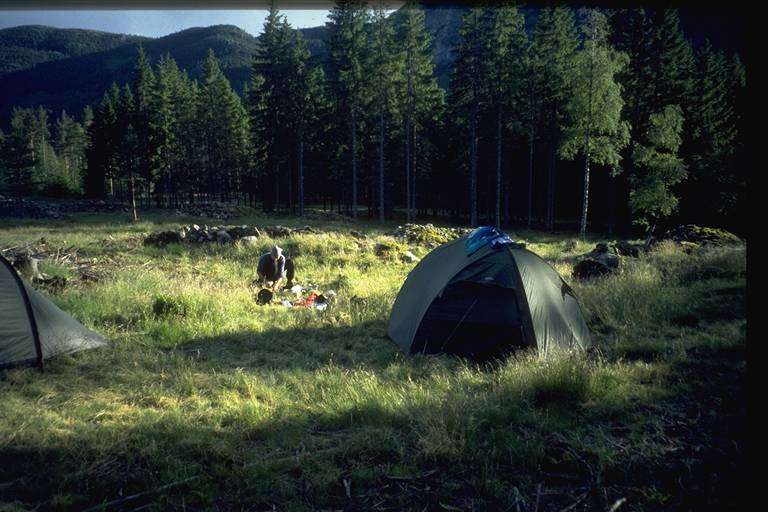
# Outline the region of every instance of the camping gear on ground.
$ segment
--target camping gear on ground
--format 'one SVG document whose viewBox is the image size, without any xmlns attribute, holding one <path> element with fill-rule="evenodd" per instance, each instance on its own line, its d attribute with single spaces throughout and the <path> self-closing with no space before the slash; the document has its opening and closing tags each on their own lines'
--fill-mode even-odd
<svg viewBox="0 0 768 512">
<path fill-rule="evenodd" d="M 50 300 L 22 280 L 7 259 L 0 255 L 0 367 L 31 363 L 35 363 L 42 366 L 44 360 L 59 354 L 72 352 L 106 345 L 107 341 L 101 336 L 85 327 L 59 308 Z"/>
<path fill-rule="evenodd" d="M 517 348 L 534 347 L 543 356 L 556 351 L 585 350 L 592 346 L 590 335 L 577 300 L 571 289 L 558 273 L 543 259 L 513 241 L 506 235 L 492 228 L 479 230 L 437 247 L 415 266 L 400 289 L 391 312 L 387 334 L 407 354 L 448 353 L 476 359 L 484 359 L 501 356 Z"/>
<path fill-rule="evenodd" d="M 262 288 L 257 294 L 257 303 L 262 305 L 270 303 L 274 297 L 274 293 L 270 290 L 266 288 Z"/>
</svg>

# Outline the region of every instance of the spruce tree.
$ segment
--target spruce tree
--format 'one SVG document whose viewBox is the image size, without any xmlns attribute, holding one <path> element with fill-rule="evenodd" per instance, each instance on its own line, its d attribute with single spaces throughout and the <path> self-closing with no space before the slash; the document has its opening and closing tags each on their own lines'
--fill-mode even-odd
<svg viewBox="0 0 768 512">
<path fill-rule="evenodd" d="M 459 33 L 461 38 L 454 49 L 456 57 L 450 90 L 451 94 L 451 105 L 454 110 L 454 115 L 460 123 L 468 128 L 469 144 L 468 143 L 469 157 L 468 167 L 469 173 L 469 191 L 470 225 L 474 226 L 478 225 L 477 182 L 478 120 L 483 103 L 486 98 L 483 79 L 485 50 L 484 45 L 484 26 L 482 22 L 482 8 L 472 8 L 464 17 Z"/>
<path fill-rule="evenodd" d="M 502 149 L 505 127 L 511 125 L 516 131 L 520 129 L 522 120 L 516 114 L 512 120 L 507 118 L 524 109 L 522 104 L 526 91 L 525 77 L 526 54 L 528 42 L 524 24 L 524 17 L 515 6 L 503 5 L 485 10 L 485 29 L 484 68 L 482 78 L 486 85 L 487 104 L 494 117 L 496 132 L 495 221 L 497 228 L 501 226 Z"/>
<path fill-rule="evenodd" d="M 546 225 L 548 230 L 554 231 L 556 212 L 556 162 L 557 152 L 561 142 L 566 103 L 570 92 L 569 85 L 573 73 L 576 54 L 579 42 L 572 12 L 567 6 L 566 7 L 544 8 L 540 11 L 533 35 L 532 54 L 532 70 L 537 81 L 535 89 L 539 97 L 541 129 L 542 135 L 548 147 Z"/>
<path fill-rule="evenodd" d="M 395 32 L 391 22 L 387 17 L 386 9 L 383 1 L 379 0 L 374 8 L 371 23 L 369 63 L 367 75 L 370 80 L 370 89 L 373 117 L 375 118 L 377 146 L 377 188 L 378 196 L 377 206 L 379 221 L 383 222 L 385 218 L 385 145 L 388 122 L 391 117 L 394 106 L 394 90 L 402 75 L 402 55 L 395 51 L 394 44 Z"/>
<path fill-rule="evenodd" d="M 357 217 L 358 194 L 358 131 L 361 120 L 361 111 L 365 102 L 365 89 L 364 64 L 367 41 L 365 26 L 367 11 L 365 3 L 359 0 L 338 0 L 329 14 L 329 21 L 327 25 L 329 29 L 329 78 L 339 119 L 347 122 L 339 122 L 340 131 L 349 130 L 347 150 L 350 159 L 351 175 L 351 206 L 353 219 Z"/>
<path fill-rule="evenodd" d="M 142 45 L 139 45 L 131 79 L 132 94 L 135 104 L 131 114 L 133 127 L 136 136 L 135 140 L 134 157 L 137 167 L 137 171 L 145 183 L 148 190 L 156 178 L 156 173 L 152 166 L 151 158 L 155 150 L 153 146 L 154 140 L 151 130 L 150 121 L 152 109 L 153 92 L 155 88 L 155 77 Z"/>
<path fill-rule="evenodd" d="M 629 143 L 629 124 L 621 118 L 623 103 L 620 86 L 614 78 L 627 61 L 626 54 L 614 51 L 608 43 L 608 22 L 605 15 L 594 9 L 587 9 L 581 12 L 583 17 L 581 28 L 584 41 L 574 60 L 574 71 L 570 78 L 570 94 L 565 106 L 567 121 L 559 154 L 567 159 L 573 159 L 579 154 L 584 157 L 584 168 L 580 232 L 581 238 L 585 236 L 588 212 L 591 162 L 617 169 L 621 159 L 620 151 Z"/>
<path fill-rule="evenodd" d="M 405 187 L 405 203 L 407 219 L 410 223 L 416 207 L 416 169 L 418 137 L 427 127 L 428 123 L 436 121 L 444 101 L 442 89 L 438 86 L 434 73 L 434 66 L 431 50 L 431 37 L 426 28 L 424 11 L 415 0 L 410 0 L 403 7 L 393 14 L 396 18 L 396 36 L 401 51 L 402 75 L 398 83 L 399 110 L 402 121 L 402 135 L 404 139 Z"/>
</svg>

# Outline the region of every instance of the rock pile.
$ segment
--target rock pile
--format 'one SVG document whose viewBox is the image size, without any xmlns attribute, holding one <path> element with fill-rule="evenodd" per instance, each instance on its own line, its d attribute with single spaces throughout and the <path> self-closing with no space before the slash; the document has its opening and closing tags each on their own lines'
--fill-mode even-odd
<svg viewBox="0 0 768 512">
<path fill-rule="evenodd" d="M 176 215 L 185 216 L 208 218 L 220 220 L 226 220 L 254 213 L 253 209 L 243 206 L 223 204 L 221 203 L 208 203 L 206 204 L 185 204 L 176 210 Z"/>
<path fill-rule="evenodd" d="M 127 211 L 127 207 L 121 204 L 102 201 L 82 200 L 50 201 L 8 197 L 0 195 L 0 217 L 27 218 L 47 218 L 58 219 L 67 214 L 80 212 L 111 213 L 122 211 Z"/>
<path fill-rule="evenodd" d="M 407 242 L 428 245 L 439 245 L 455 239 L 472 231 L 470 228 L 454 228 L 438 227 L 431 224 L 414 224 L 410 223 L 398 227 L 392 235 L 393 237 L 406 240 Z"/>
<path fill-rule="evenodd" d="M 213 226 L 192 224 L 183 226 L 179 230 L 161 231 L 149 234 L 144 240 L 145 245 L 163 246 L 170 243 L 188 243 L 192 244 L 211 243 L 229 244 L 240 241 L 244 245 L 254 245 L 263 234 L 273 238 L 282 238 L 300 234 L 316 234 L 321 232 L 308 226 L 301 228 L 291 228 L 283 226 L 268 226 L 261 229 L 254 226 L 243 225 L 239 226 Z"/>
</svg>

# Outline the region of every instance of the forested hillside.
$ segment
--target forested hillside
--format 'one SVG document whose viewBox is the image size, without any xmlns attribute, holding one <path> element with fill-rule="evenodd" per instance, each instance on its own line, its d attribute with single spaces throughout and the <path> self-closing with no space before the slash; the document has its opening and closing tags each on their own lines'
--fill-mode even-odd
<svg viewBox="0 0 768 512">
<path fill-rule="evenodd" d="M 258 39 L 233 26 L 190 29 L 169 36 L 40 66 L 0 77 L 0 104 L 14 109 L 3 144 L 4 188 L 15 193 L 80 193 L 161 206 L 211 200 L 259 202 L 266 210 L 302 213 L 305 201 L 329 205 L 354 217 L 364 214 L 379 218 L 439 215 L 462 222 L 537 225 L 602 230 L 644 230 L 651 234 L 660 223 L 690 221 L 741 229 L 746 187 L 742 117 L 746 71 L 737 53 L 702 41 L 695 47 L 682 29 L 677 10 L 613 10 L 546 8 L 530 11 L 514 8 L 436 9 L 410 4 L 387 17 L 382 5 L 341 1 L 331 12 L 325 28 L 296 31 L 273 9 Z M 60 118 L 52 134 L 48 111 Z M 83 102 L 95 105 L 81 114 Z"/>
<path fill-rule="evenodd" d="M 45 62 L 61 60 L 82 55 L 106 51 L 126 44 L 144 41 L 150 39 L 138 36 L 80 29 L 59 29 L 51 27 L 34 25 L 14 27 L 0 30 L 0 76 L 12 72 L 30 68 Z"/>
</svg>

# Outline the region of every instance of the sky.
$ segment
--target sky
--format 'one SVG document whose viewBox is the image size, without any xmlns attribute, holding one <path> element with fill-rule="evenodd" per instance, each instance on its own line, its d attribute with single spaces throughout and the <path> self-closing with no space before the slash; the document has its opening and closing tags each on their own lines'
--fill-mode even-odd
<svg viewBox="0 0 768 512">
<path fill-rule="evenodd" d="M 154 37 L 159 37 L 192 27 L 202 27 L 223 24 L 236 25 L 252 35 L 258 35 L 261 31 L 267 14 L 267 10 L 93 10 L 60 11 L 52 10 L 25 11 L 21 10 L 7 11 L 0 10 L 0 29 L 14 26 L 35 24 L 64 28 L 81 28 Z M 325 25 L 329 11 L 320 9 L 310 10 L 288 9 L 280 11 L 294 28 L 301 28 Z"/>
</svg>

